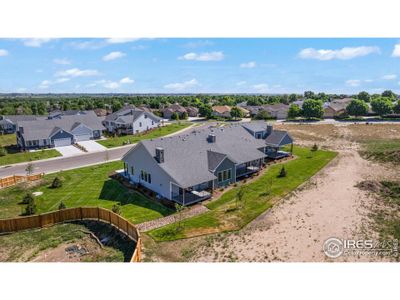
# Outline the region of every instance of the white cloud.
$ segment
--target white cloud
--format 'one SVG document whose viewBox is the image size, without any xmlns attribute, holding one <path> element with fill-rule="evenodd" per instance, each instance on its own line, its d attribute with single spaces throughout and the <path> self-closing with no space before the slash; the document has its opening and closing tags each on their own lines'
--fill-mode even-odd
<svg viewBox="0 0 400 300">
<path fill-rule="evenodd" d="M 75 41 L 70 43 L 71 46 L 77 49 L 98 49 L 105 46 L 106 44 L 104 41 L 100 42 L 97 40 L 91 40 L 87 41 L 77 42 Z"/>
<path fill-rule="evenodd" d="M 56 80 L 55 83 L 61 83 L 66 82 L 70 80 L 70 78 L 60 78 Z"/>
<path fill-rule="evenodd" d="M 57 77 L 88 77 L 97 76 L 101 74 L 96 70 L 89 69 L 83 70 L 76 68 L 66 70 L 57 72 L 55 75 Z"/>
<path fill-rule="evenodd" d="M 262 93 L 268 92 L 268 84 L 264 83 L 260 83 L 260 84 L 253 85 L 252 88 L 256 90 L 257 92 Z"/>
<path fill-rule="evenodd" d="M 254 61 L 249 62 L 240 64 L 240 67 L 243 68 L 255 68 L 256 66 L 256 62 Z"/>
<path fill-rule="evenodd" d="M 394 47 L 392 54 L 392 57 L 400 57 L 400 44 L 396 44 Z"/>
<path fill-rule="evenodd" d="M 120 44 L 132 42 L 139 40 L 139 38 L 108 38 L 110 39 L 106 39 L 106 43 L 111 44 Z"/>
<path fill-rule="evenodd" d="M 56 64 L 63 65 L 67 65 L 71 64 L 71 60 L 70 62 L 69 60 L 65 58 L 59 59 L 57 59 L 57 58 L 52 61 Z"/>
<path fill-rule="evenodd" d="M 349 80 L 348 80 L 345 82 L 347 86 L 356 87 L 360 86 L 361 82 L 361 80 L 355 79 L 351 79 Z"/>
<path fill-rule="evenodd" d="M 108 88 L 109 89 L 116 89 L 120 87 L 120 84 L 117 82 L 107 81 L 109 82 L 104 83 L 104 87 Z"/>
<path fill-rule="evenodd" d="M 387 74 L 389 75 L 384 75 L 382 78 L 382 79 L 387 80 L 393 80 L 397 78 L 397 75 L 395 74 Z"/>
<path fill-rule="evenodd" d="M 126 54 L 122 52 L 118 51 L 113 51 L 115 52 L 110 52 L 110 53 L 102 57 L 103 61 L 109 61 L 113 60 L 126 56 Z"/>
<path fill-rule="evenodd" d="M 341 49 L 334 50 L 330 49 L 320 49 L 308 48 L 304 49 L 299 52 L 299 57 L 303 59 L 331 60 L 334 59 L 347 60 L 352 58 L 365 56 L 374 53 L 380 53 L 379 47 L 371 46 L 370 47 L 366 46 L 362 46 L 358 47 L 345 47 Z"/>
<path fill-rule="evenodd" d="M 53 39 L 49 38 L 31 38 L 29 39 L 22 39 L 23 44 L 28 47 L 40 47 L 44 44 L 49 42 Z"/>
<path fill-rule="evenodd" d="M 8 51 L 4 49 L 0 49 L 0 57 L 2 56 L 6 56 L 10 53 Z"/>
<path fill-rule="evenodd" d="M 134 83 L 134 80 L 128 77 L 125 77 L 121 79 L 120 82 L 122 84 L 130 84 Z"/>
<path fill-rule="evenodd" d="M 195 79 L 193 79 L 188 81 L 177 83 L 172 83 L 164 85 L 165 90 L 166 89 L 169 89 L 177 91 L 181 91 L 189 88 L 194 87 L 199 85 L 198 81 Z"/>
<path fill-rule="evenodd" d="M 246 84 L 248 82 L 244 81 L 240 81 L 235 84 L 238 86 L 242 86 Z"/>
<path fill-rule="evenodd" d="M 372 79 L 366 79 L 363 81 L 369 83 L 375 81 Z"/>
<path fill-rule="evenodd" d="M 194 52 L 188 53 L 178 58 L 181 60 L 186 60 L 205 61 L 220 61 L 224 59 L 224 55 L 222 51 L 217 51 L 219 52 L 212 52 L 196 53 Z"/>
<path fill-rule="evenodd" d="M 46 89 L 51 85 L 51 81 L 47 80 L 44 80 L 40 83 L 39 88 L 42 89 Z"/>
<path fill-rule="evenodd" d="M 15 90 L 19 93 L 22 93 L 26 91 L 27 89 L 22 87 L 21 88 L 17 88 L 17 90 Z"/>
</svg>

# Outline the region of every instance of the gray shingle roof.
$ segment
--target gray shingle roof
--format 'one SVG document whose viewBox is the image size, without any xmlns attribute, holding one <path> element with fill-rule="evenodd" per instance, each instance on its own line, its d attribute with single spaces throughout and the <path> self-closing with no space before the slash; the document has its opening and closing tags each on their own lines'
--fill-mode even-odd
<svg viewBox="0 0 400 300">
<path fill-rule="evenodd" d="M 132 123 L 137 119 L 143 114 L 145 114 L 151 119 L 156 122 L 162 121 L 160 120 L 162 119 L 158 117 L 153 114 L 153 113 L 137 108 L 133 105 L 127 105 L 121 109 L 107 116 L 106 116 L 105 120 L 108 121 L 112 121 L 120 123 Z"/>
<path fill-rule="evenodd" d="M 180 186 L 184 188 L 215 179 L 215 177 L 209 170 L 220 162 L 222 157 L 221 154 L 226 156 L 235 163 L 239 164 L 254 160 L 260 159 L 265 157 L 264 153 L 258 149 L 265 147 L 265 141 L 261 139 L 256 139 L 245 129 L 240 124 L 225 126 L 222 128 L 210 128 L 199 130 L 195 130 L 188 134 L 143 141 L 141 143 L 153 158 L 155 155 L 155 148 L 160 147 L 164 149 L 164 154 L 165 162 L 158 165 L 173 178 Z M 212 143 L 208 142 L 208 135 L 212 133 L 216 136 L 216 142 Z M 132 152 L 130 151 L 124 157 L 125 160 Z M 209 154 L 211 150 L 213 153 Z"/>
<path fill-rule="evenodd" d="M 93 130 L 105 130 L 105 129 L 100 120 L 93 111 L 89 111 L 84 115 L 78 115 L 64 116 L 60 119 L 45 119 L 30 121 L 26 121 L 18 122 L 18 126 L 23 128 L 24 133 L 23 134 L 25 140 L 30 140 L 47 139 L 55 132 L 55 128 L 59 128 L 65 131 L 69 132 L 77 126 L 77 122 L 85 125 Z"/>
<path fill-rule="evenodd" d="M 266 131 L 269 124 L 263 121 L 257 121 L 253 122 L 250 122 L 242 123 L 242 126 L 247 129 L 253 132 L 255 132 Z"/>
<path fill-rule="evenodd" d="M 211 171 L 215 170 L 218 166 L 227 156 L 226 154 L 216 152 L 209 150 L 207 152 L 208 163 L 208 167 Z"/>
<path fill-rule="evenodd" d="M 28 115 L 3 115 L 5 116 L 1 116 L 0 119 L 8 120 L 12 122 L 10 123 L 16 124 L 17 122 L 24 121 L 32 121 L 38 119 L 42 119 L 46 118 L 42 116 Z"/>
<path fill-rule="evenodd" d="M 288 133 L 289 132 L 278 130 L 273 130 L 272 132 L 265 140 L 266 145 L 276 147 L 285 146 L 283 145 L 289 144 L 293 142 L 293 140 Z"/>
</svg>

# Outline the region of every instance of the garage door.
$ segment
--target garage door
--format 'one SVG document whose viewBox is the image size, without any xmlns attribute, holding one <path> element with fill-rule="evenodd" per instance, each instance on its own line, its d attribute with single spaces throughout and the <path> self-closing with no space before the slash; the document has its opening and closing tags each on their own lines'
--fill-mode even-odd
<svg viewBox="0 0 400 300">
<path fill-rule="evenodd" d="M 71 138 L 63 138 L 61 139 L 55 139 L 54 142 L 55 147 L 67 146 L 71 145 Z"/>
<path fill-rule="evenodd" d="M 75 140 L 78 141 L 85 141 L 90 140 L 90 134 L 86 134 L 84 135 L 75 135 Z"/>
</svg>

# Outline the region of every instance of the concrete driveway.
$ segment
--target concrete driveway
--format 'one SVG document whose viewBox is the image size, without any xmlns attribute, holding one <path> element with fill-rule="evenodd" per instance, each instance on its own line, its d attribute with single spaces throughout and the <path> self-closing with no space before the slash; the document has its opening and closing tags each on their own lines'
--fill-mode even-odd
<svg viewBox="0 0 400 300">
<path fill-rule="evenodd" d="M 55 147 L 54 149 L 61 153 L 63 157 L 67 157 L 71 156 L 80 155 L 84 153 L 85 152 L 83 152 L 77 148 L 71 145 L 69 146 Z"/>
<path fill-rule="evenodd" d="M 87 141 L 82 141 L 78 142 L 78 144 L 84 147 L 89 153 L 92 152 L 96 152 L 103 151 L 107 150 L 107 148 L 100 144 L 95 141 L 91 140 Z"/>
</svg>

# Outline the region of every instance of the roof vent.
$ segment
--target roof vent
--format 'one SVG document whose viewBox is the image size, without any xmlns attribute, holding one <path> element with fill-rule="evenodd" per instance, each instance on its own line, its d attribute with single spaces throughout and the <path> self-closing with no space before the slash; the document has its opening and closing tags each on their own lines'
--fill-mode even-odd
<svg viewBox="0 0 400 300">
<path fill-rule="evenodd" d="M 215 143 L 216 141 L 216 135 L 214 134 L 209 134 L 208 137 L 208 142 L 211 143 Z"/>
<path fill-rule="evenodd" d="M 156 150 L 156 157 L 155 157 L 158 163 L 164 163 L 164 149 L 160 147 L 156 147 L 155 152 Z"/>
</svg>

